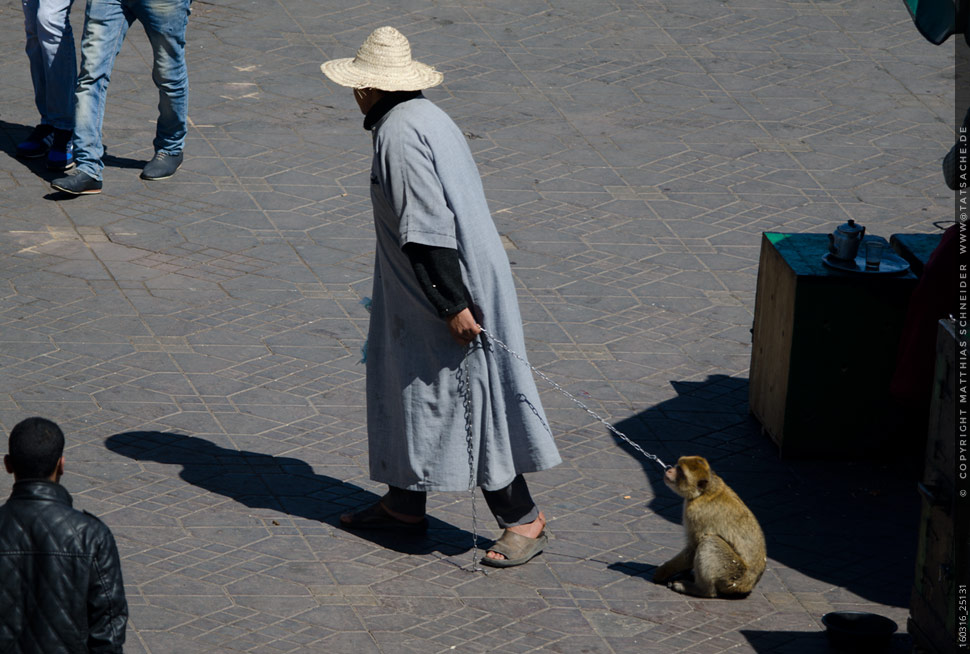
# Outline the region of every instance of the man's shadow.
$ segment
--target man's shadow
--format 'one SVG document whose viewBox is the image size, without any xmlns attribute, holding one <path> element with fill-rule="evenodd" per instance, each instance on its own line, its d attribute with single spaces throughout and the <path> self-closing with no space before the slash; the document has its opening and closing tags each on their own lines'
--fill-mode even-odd
<svg viewBox="0 0 970 654">
<path fill-rule="evenodd" d="M 211 492 L 228 497 L 250 508 L 272 510 L 338 527 L 340 514 L 360 509 L 376 502 L 379 496 L 353 484 L 315 473 L 309 464 L 299 459 L 224 448 L 201 438 L 173 433 L 147 431 L 116 434 L 106 440 L 107 449 L 135 460 L 182 466 L 179 476 L 188 483 Z M 427 535 L 410 535 L 400 532 L 369 530 L 351 532 L 382 547 L 409 554 L 428 554 L 436 551 L 446 556 L 458 555 L 471 549 L 473 536 L 469 532 L 429 517 L 430 527 Z"/>
</svg>

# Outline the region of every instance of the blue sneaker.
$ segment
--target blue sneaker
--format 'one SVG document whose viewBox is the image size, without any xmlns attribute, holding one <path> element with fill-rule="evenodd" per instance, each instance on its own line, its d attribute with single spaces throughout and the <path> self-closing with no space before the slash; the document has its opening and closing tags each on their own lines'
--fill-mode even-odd
<svg viewBox="0 0 970 654">
<path fill-rule="evenodd" d="M 49 150 L 47 153 L 47 169 L 53 171 L 66 171 L 72 169 L 75 165 L 72 142 L 73 133 L 72 130 L 65 130 L 55 129 L 53 133 L 53 139 Z"/>
<path fill-rule="evenodd" d="M 29 159 L 42 157 L 49 151 L 53 140 L 54 129 L 52 126 L 42 124 L 36 126 L 28 136 L 27 139 L 16 145 L 16 157 Z"/>
</svg>

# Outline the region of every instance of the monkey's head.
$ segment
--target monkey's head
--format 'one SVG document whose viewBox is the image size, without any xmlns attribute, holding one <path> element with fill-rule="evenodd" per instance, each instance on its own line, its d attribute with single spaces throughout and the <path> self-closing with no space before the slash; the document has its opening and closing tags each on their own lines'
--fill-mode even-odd
<svg viewBox="0 0 970 654">
<path fill-rule="evenodd" d="M 669 488 L 682 497 L 689 500 L 699 497 L 710 490 L 712 482 L 715 477 L 706 459 L 699 456 L 684 456 L 679 459 L 676 465 L 669 468 L 665 471 L 664 481 Z"/>
</svg>

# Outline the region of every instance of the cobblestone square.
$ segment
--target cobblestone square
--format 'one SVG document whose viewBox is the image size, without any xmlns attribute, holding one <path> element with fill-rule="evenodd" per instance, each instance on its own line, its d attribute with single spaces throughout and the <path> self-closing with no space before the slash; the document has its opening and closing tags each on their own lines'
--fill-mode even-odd
<svg viewBox="0 0 970 654">
<path fill-rule="evenodd" d="M 78 507 L 102 517 L 118 538 L 131 613 L 126 650 L 132 654 L 335 653 L 707 653 L 808 654 L 827 651 L 820 616 L 835 609 L 873 610 L 898 622 L 892 652 L 910 652 L 906 623 L 914 568 L 919 501 L 913 480 L 895 463 L 784 460 L 748 410 L 748 369 L 761 232 L 828 232 L 851 217 L 876 235 L 937 232 L 934 222 L 953 220 L 953 205 L 939 168 L 953 138 L 953 49 L 923 41 L 901 1 L 698 0 L 194 0 L 188 31 L 190 126 L 183 167 L 172 179 L 148 183 L 137 176 L 151 156 L 157 105 L 148 40 L 137 25 L 130 31 L 112 75 L 103 130 L 107 152 L 103 194 L 72 198 L 53 192 L 43 163 L 17 161 L 14 150 L 36 121 L 19 1 L 0 0 L 0 425 L 5 435 L 22 418 L 37 414 L 58 421 L 68 438 L 66 484 Z M 367 479 L 363 347 L 375 245 L 369 195 L 370 139 L 350 91 L 325 81 L 318 64 L 353 53 L 373 28 L 392 24 L 410 38 L 415 57 L 444 72 L 444 85 L 426 92 L 466 133 L 515 274 L 531 363 L 644 448 L 672 464 L 680 455 L 702 454 L 758 515 L 768 539 L 768 569 L 753 594 L 741 601 L 691 599 L 650 582 L 655 569 L 681 547 L 680 502 L 662 483 L 660 468 L 618 441 L 605 427 L 540 380 L 543 402 L 565 462 L 528 480 L 549 521 L 550 546 L 522 568 L 470 572 L 474 525 L 470 493 L 431 494 L 429 536 L 413 539 L 352 533 L 336 528 L 339 513 L 372 501 L 383 488 Z M 477 496 L 479 547 L 499 533 Z M 79 38 L 85 5 L 78 1 L 71 18 Z"/>
</svg>

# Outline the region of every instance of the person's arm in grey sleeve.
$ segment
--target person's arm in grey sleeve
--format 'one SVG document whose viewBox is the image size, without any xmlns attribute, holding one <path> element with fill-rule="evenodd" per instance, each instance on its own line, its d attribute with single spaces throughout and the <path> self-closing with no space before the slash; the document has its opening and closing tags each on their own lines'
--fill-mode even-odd
<svg viewBox="0 0 970 654">
<path fill-rule="evenodd" d="M 128 613 L 122 576 L 120 559 L 115 541 L 110 531 L 106 527 L 98 540 L 93 559 L 87 600 L 89 632 L 87 646 L 90 654 L 121 654 L 123 651 Z"/>
</svg>

